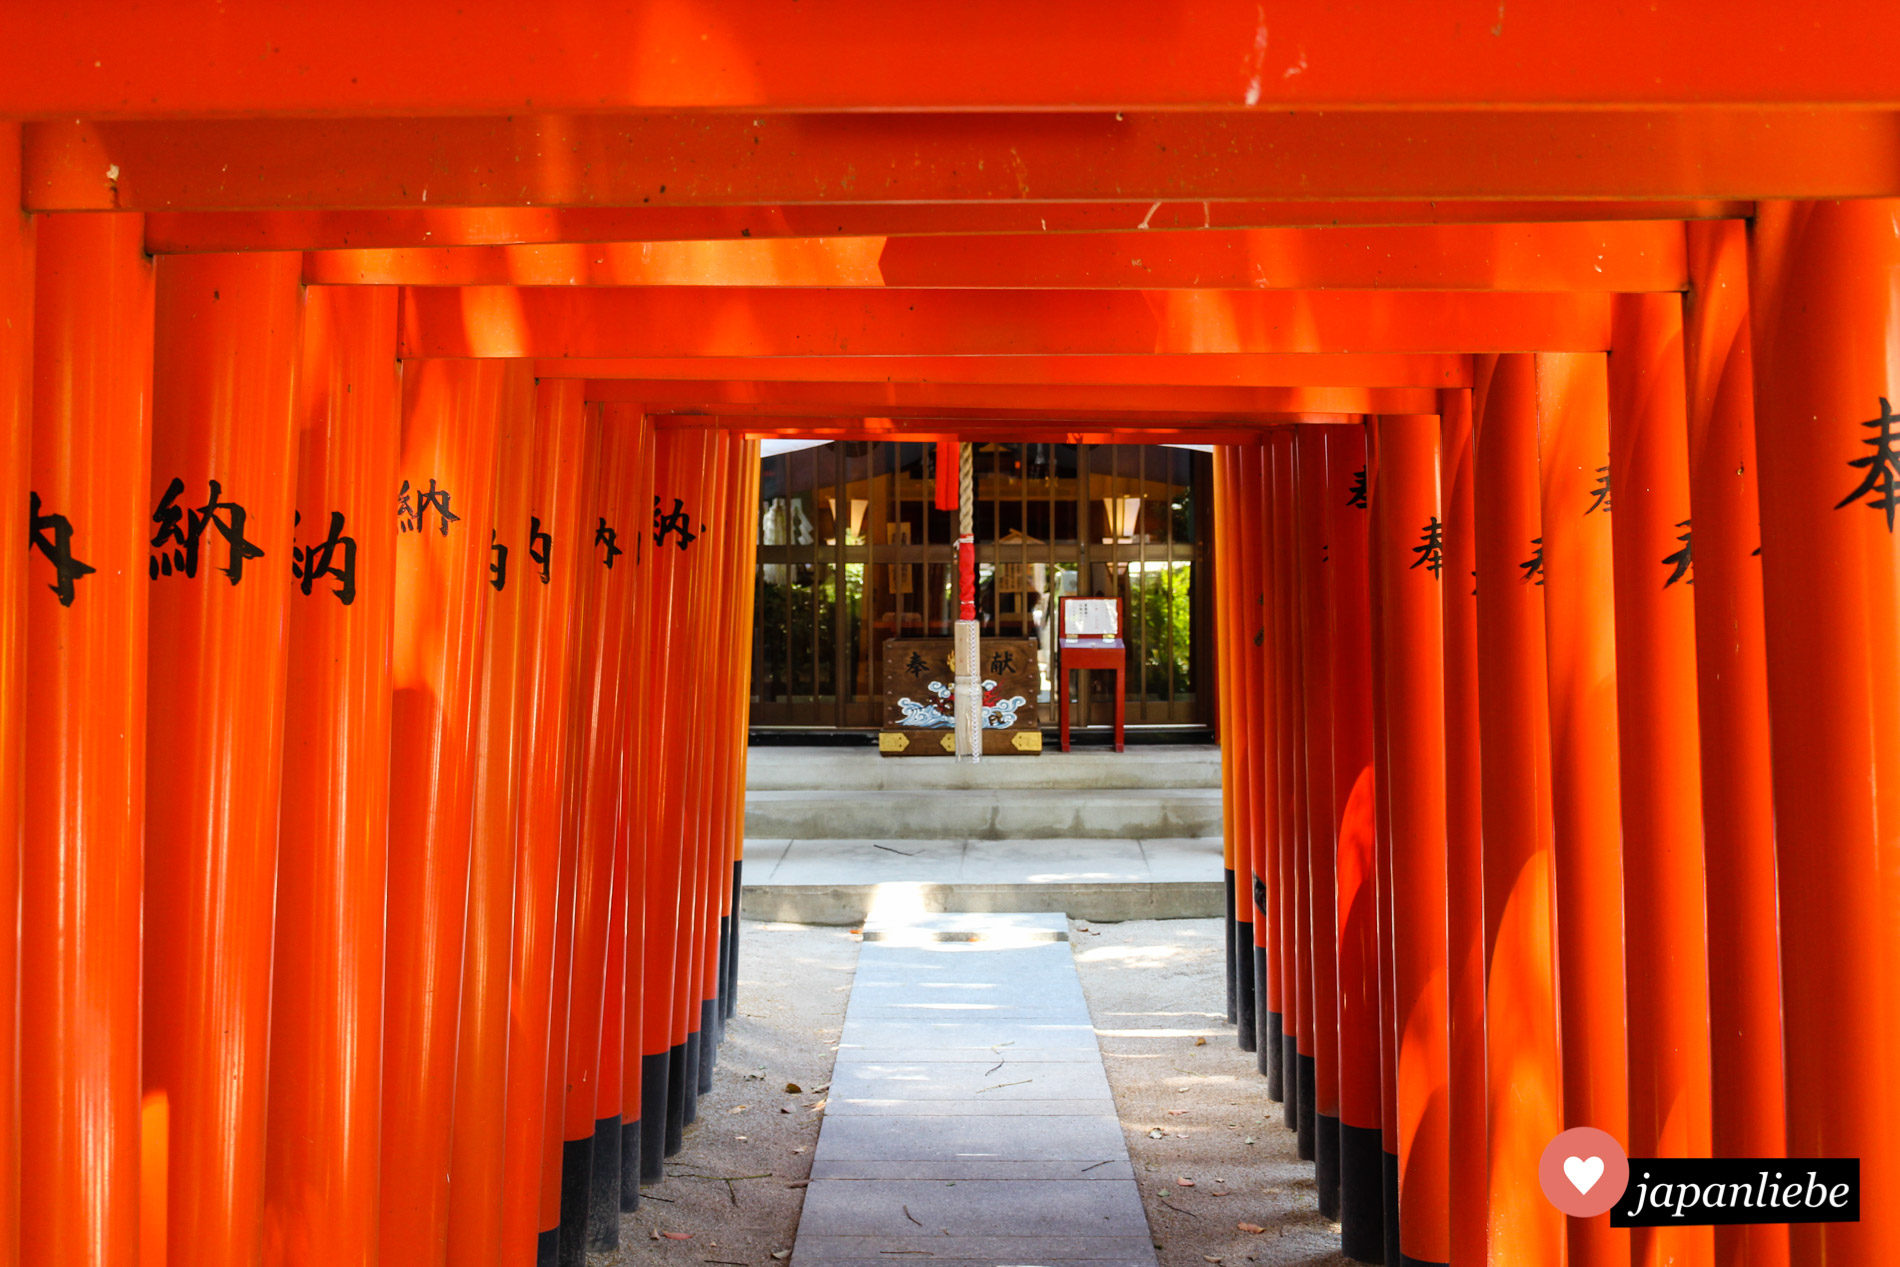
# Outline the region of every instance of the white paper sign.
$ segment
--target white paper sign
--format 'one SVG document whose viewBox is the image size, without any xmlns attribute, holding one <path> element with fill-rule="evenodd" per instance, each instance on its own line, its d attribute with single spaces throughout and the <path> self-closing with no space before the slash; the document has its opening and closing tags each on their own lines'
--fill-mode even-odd
<svg viewBox="0 0 1900 1267">
<path fill-rule="evenodd" d="M 1084 637 L 1102 637 L 1111 638 L 1119 636 L 1116 603 L 1111 599 L 1076 599 L 1068 601 L 1066 613 L 1066 636 L 1071 638 Z"/>
</svg>

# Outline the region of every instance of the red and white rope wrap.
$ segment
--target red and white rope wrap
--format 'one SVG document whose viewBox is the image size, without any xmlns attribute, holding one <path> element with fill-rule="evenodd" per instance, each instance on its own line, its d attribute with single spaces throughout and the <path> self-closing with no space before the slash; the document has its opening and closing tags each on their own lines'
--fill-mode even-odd
<svg viewBox="0 0 1900 1267">
<path fill-rule="evenodd" d="M 954 640 L 956 668 L 954 706 L 956 743 L 958 758 L 979 761 L 982 747 L 983 710 L 979 627 L 976 614 L 976 574 L 973 530 L 974 512 L 973 446 L 967 442 L 959 445 L 959 532 L 957 544 L 960 609 Z"/>
</svg>

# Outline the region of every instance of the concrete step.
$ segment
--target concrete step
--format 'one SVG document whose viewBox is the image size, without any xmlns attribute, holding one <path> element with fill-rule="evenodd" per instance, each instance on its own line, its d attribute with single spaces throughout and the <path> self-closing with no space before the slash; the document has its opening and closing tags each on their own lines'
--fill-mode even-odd
<svg viewBox="0 0 1900 1267">
<path fill-rule="evenodd" d="M 1132 919 L 1217 917 L 1226 903 L 1220 838 L 1207 836 L 1171 839 L 978 840 L 974 839 L 747 839 L 742 910 L 747 918 L 799 923 L 856 926 L 869 919 L 916 919 L 940 913 L 983 912 L 1067 912 L 1071 917 L 1109 922 Z"/>
<path fill-rule="evenodd" d="M 822 790 L 748 790 L 745 831 L 749 838 L 814 839 L 874 839 L 965 838 L 983 840 L 1075 838 L 1171 838 L 1220 836 L 1222 829 L 1220 788 L 1089 788 L 1085 789 L 994 787 L 865 791 L 824 786 Z"/>
<path fill-rule="evenodd" d="M 905 908 L 925 914 L 985 912 L 1060 912 L 1074 919 L 1108 923 L 1148 919 L 1217 918 L 1224 912 L 1226 897 L 1223 881 L 1166 883 L 1124 882 L 1069 884 L 955 884 L 915 882 L 910 884 L 745 886 L 740 904 L 743 917 L 750 920 L 856 928 L 892 906 L 892 888 L 902 888 Z"/>
<path fill-rule="evenodd" d="M 973 912 L 1059 912 L 1095 920 L 1216 916 L 1224 906 L 1219 748 L 1155 745 L 1115 753 L 1105 748 L 986 760 L 972 766 L 945 758 L 884 758 L 873 748 L 752 748 L 749 757 L 743 910 L 748 918 L 856 926 L 883 907 L 912 916 Z"/>
<path fill-rule="evenodd" d="M 1067 921 L 1055 913 L 995 913 L 947 912 L 900 914 L 886 910 L 865 919 L 862 929 L 862 942 L 884 942 L 893 944 L 932 945 L 939 943 L 1003 943 L 1028 944 L 1071 940 Z M 892 982 L 878 980 L 875 971 L 866 971 L 862 964 L 855 983 L 873 987 L 884 987 L 887 996 Z M 1078 984 L 1076 999 L 1081 998 Z"/>
<path fill-rule="evenodd" d="M 824 789 L 839 793 L 949 789 L 1218 789 L 1220 782 L 1220 750 L 1215 745 L 1135 745 L 1118 754 L 1108 747 L 1077 748 L 1063 754 L 1051 746 L 1037 756 L 991 757 L 972 765 L 946 757 L 884 757 L 873 747 L 751 747 L 748 752 L 748 790 L 757 792 Z"/>
</svg>

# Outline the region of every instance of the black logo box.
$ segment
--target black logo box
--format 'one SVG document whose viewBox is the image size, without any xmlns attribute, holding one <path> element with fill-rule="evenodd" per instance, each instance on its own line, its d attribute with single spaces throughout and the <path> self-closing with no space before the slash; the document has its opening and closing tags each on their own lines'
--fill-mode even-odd
<svg viewBox="0 0 1900 1267">
<path fill-rule="evenodd" d="M 1764 1159 L 1760 1158 L 1630 1158 L 1630 1184 L 1610 1214 L 1610 1226 L 1619 1227 L 1856 1222 L 1860 1221 L 1859 1159 L 1811 1158 Z"/>
</svg>

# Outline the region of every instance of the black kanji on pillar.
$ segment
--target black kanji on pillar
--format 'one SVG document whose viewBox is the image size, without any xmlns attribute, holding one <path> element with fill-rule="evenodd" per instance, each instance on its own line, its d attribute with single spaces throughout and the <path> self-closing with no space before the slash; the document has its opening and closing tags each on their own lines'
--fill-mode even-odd
<svg viewBox="0 0 1900 1267">
<path fill-rule="evenodd" d="M 355 575 L 356 543 L 353 537 L 344 534 L 345 518 L 343 512 L 333 511 L 330 515 L 327 536 L 321 541 L 309 546 L 292 544 L 292 572 L 303 595 L 310 596 L 317 578 L 328 576 L 339 582 L 332 592 L 342 605 L 351 606 L 356 595 Z M 294 528 L 301 525 L 301 512 L 294 516 Z"/>
<path fill-rule="evenodd" d="M 617 530 L 609 525 L 604 517 L 599 517 L 595 541 L 596 545 L 604 545 L 606 550 L 604 565 L 611 570 L 615 559 L 625 551 L 617 545 Z"/>
<path fill-rule="evenodd" d="M 1425 567 L 1436 577 L 1441 575 L 1443 563 L 1442 549 L 1443 545 L 1443 524 L 1437 516 L 1432 516 L 1420 535 L 1421 544 L 1414 547 L 1412 552 L 1419 556 L 1407 570 Z"/>
<path fill-rule="evenodd" d="M 655 495 L 653 517 L 654 522 L 653 539 L 656 547 L 663 546 L 668 534 L 676 534 L 678 547 L 683 552 L 700 535 L 693 530 L 691 514 L 685 510 L 682 499 L 674 497 L 672 512 L 661 513 L 661 497 Z"/>
<path fill-rule="evenodd" d="M 1607 464 L 1597 468 L 1598 480 L 1591 491 L 1592 501 L 1585 511 L 1586 515 L 1600 509 L 1607 513 L 1612 512 L 1610 468 Z"/>
<path fill-rule="evenodd" d="M 1684 530 L 1680 536 L 1676 538 L 1681 544 L 1680 549 L 1664 557 L 1663 564 L 1672 567 L 1673 571 L 1665 581 L 1664 589 L 1686 578 L 1686 584 L 1694 584 L 1694 577 L 1690 574 L 1692 565 L 1691 520 L 1684 520 L 1675 525 Z"/>
<path fill-rule="evenodd" d="M 93 567 L 76 558 L 72 550 L 73 527 L 68 517 L 55 513 L 42 515 L 42 501 L 38 492 L 30 492 L 29 545 L 49 560 L 54 567 L 55 583 L 49 586 L 62 606 L 70 606 L 76 595 L 74 581 L 97 571 Z"/>
<path fill-rule="evenodd" d="M 403 532 L 422 531 L 430 510 L 437 512 L 439 530 L 442 536 L 448 536 L 450 523 L 459 522 L 460 516 L 451 511 L 451 495 L 448 490 L 438 488 L 436 479 L 430 478 L 428 490 L 416 489 L 412 500 L 410 482 L 404 479 L 399 490 L 398 507 L 399 530 Z"/>
<path fill-rule="evenodd" d="M 1896 509 L 1900 507 L 1900 434 L 1895 434 L 1895 420 L 1888 399 L 1881 396 L 1879 416 L 1860 425 L 1875 430 L 1875 435 L 1861 442 L 1875 449 L 1873 453 L 1850 461 L 1849 466 L 1867 471 L 1859 485 L 1836 505 L 1836 510 L 1863 500 L 1865 505 L 1884 512 L 1889 533 L 1894 529 Z"/>
<path fill-rule="evenodd" d="M 1526 573 L 1522 579 L 1541 587 L 1544 583 L 1543 543 L 1541 536 L 1532 540 L 1534 551 L 1530 558 L 1520 563 L 1519 567 Z"/>
<path fill-rule="evenodd" d="M 1347 502 L 1348 507 L 1364 509 L 1368 508 L 1367 468 L 1362 466 L 1354 474 Z"/>
<path fill-rule="evenodd" d="M 506 585 L 509 547 L 497 540 L 498 529 L 491 528 L 491 553 L 493 560 L 489 566 L 491 577 L 490 583 L 497 592 L 503 591 Z"/>
<path fill-rule="evenodd" d="M 154 580 L 179 573 L 189 579 L 197 575 L 205 529 L 214 527 L 227 545 L 227 565 L 221 569 L 234 586 L 242 581 L 244 561 L 263 557 L 265 552 L 246 538 L 247 512 L 243 505 L 223 499 L 219 480 L 208 480 L 208 500 L 202 507 L 180 508 L 177 503 L 185 488 L 183 480 L 174 476 L 150 518 L 158 526 L 149 543 L 158 553 L 148 561 L 149 576 Z"/>
<path fill-rule="evenodd" d="M 538 566 L 541 583 L 545 585 L 550 583 L 551 551 L 551 535 L 542 529 L 540 517 L 531 515 L 528 553 L 532 562 Z"/>
</svg>

